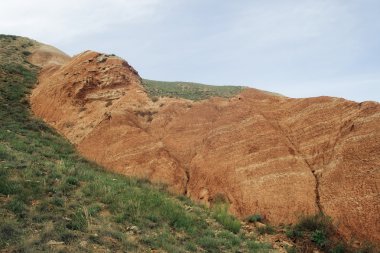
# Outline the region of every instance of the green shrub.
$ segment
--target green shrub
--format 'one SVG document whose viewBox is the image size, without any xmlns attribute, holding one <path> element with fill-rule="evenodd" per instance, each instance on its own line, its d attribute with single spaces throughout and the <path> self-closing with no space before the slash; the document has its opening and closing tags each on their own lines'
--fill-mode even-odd
<svg viewBox="0 0 380 253">
<path fill-rule="evenodd" d="M 63 207 L 65 203 L 65 202 L 63 198 L 55 197 L 51 200 L 51 204 L 52 204 L 59 207 Z"/>
<path fill-rule="evenodd" d="M 304 238 L 314 243 L 318 248 L 326 250 L 332 250 L 336 242 L 331 241 L 328 239 L 336 234 L 335 228 L 333 226 L 331 218 L 320 213 L 315 215 L 301 217 L 299 221 L 296 225 L 292 227 L 287 229 L 286 234 L 290 239 Z"/>
<path fill-rule="evenodd" d="M 267 226 L 259 227 L 257 229 L 259 233 L 259 234 L 263 235 L 261 234 L 273 234 L 275 233 L 275 229 L 270 225 L 265 225 Z"/>
<path fill-rule="evenodd" d="M 26 51 L 22 51 L 22 54 L 25 56 L 29 56 L 31 53 L 32 52 Z"/>
<path fill-rule="evenodd" d="M 251 215 L 246 218 L 246 221 L 253 223 L 256 222 L 261 222 L 263 219 L 261 215 L 259 214 L 253 214 L 255 215 Z"/>
<path fill-rule="evenodd" d="M 88 208 L 88 212 L 90 216 L 94 216 L 98 214 L 102 209 L 100 205 L 98 204 L 94 204 L 92 205 Z"/>
<path fill-rule="evenodd" d="M 348 249 L 347 249 L 345 244 L 341 243 L 339 243 L 339 244 L 332 248 L 330 252 L 333 253 L 343 253 L 348 252 Z"/>
<path fill-rule="evenodd" d="M 291 227 L 292 228 L 287 228 L 285 232 L 286 236 L 291 239 L 302 238 L 304 235 L 303 231 L 298 230 Z"/>
<path fill-rule="evenodd" d="M 186 250 L 191 252 L 195 252 L 197 251 L 197 247 L 196 244 L 195 244 L 192 242 L 186 242 L 185 244 L 185 248 Z"/>
<path fill-rule="evenodd" d="M 66 183 L 70 185 L 77 186 L 79 185 L 79 180 L 77 178 L 70 176 L 66 179 Z"/>
<path fill-rule="evenodd" d="M 0 187 L 0 194 L 7 195 L 11 195 L 15 193 L 19 192 L 20 187 L 21 188 L 18 182 L 10 181 L 7 180 L 7 179 L 0 177 L 1 182 Z"/>
<path fill-rule="evenodd" d="M 272 246 L 271 245 L 267 243 L 263 243 L 252 241 L 248 241 L 247 245 L 251 253 L 252 252 L 271 252 L 272 248 Z"/>
<path fill-rule="evenodd" d="M 328 241 L 327 236 L 325 232 L 320 230 L 316 230 L 312 233 L 311 237 L 312 241 L 316 243 L 320 248 L 324 248 L 327 245 Z"/>
<path fill-rule="evenodd" d="M 202 248 L 208 252 L 220 252 L 219 248 L 220 244 L 220 240 L 219 242 L 215 237 L 207 236 L 202 236 L 197 242 Z"/>
<path fill-rule="evenodd" d="M 72 219 L 68 222 L 67 227 L 68 228 L 72 230 L 86 231 L 87 227 L 88 224 L 85 216 L 83 210 L 77 210 L 70 218 Z"/>
<path fill-rule="evenodd" d="M 240 231 L 241 225 L 240 221 L 236 218 L 228 213 L 228 206 L 225 204 L 219 204 L 213 207 L 213 217 L 222 225 L 227 229 L 232 232 L 236 234 Z"/>
<path fill-rule="evenodd" d="M 64 195 L 69 196 L 73 190 L 74 190 L 79 186 L 79 182 L 76 178 L 69 176 L 59 188 L 59 189 Z"/>
<path fill-rule="evenodd" d="M 327 234 L 331 232 L 332 232 L 333 228 L 332 225 L 332 221 L 329 217 L 322 214 L 317 214 L 315 215 L 309 216 L 305 216 L 301 217 L 298 223 L 296 224 L 295 229 L 302 231 L 314 231 L 318 230 L 323 231 Z"/>
<path fill-rule="evenodd" d="M 25 213 L 26 209 L 25 203 L 17 199 L 14 199 L 7 204 L 7 208 L 17 215 L 22 217 Z"/>
<path fill-rule="evenodd" d="M 229 246 L 229 248 L 231 248 L 236 247 L 240 245 L 241 241 L 238 236 L 232 233 L 233 232 L 225 231 L 221 231 L 217 236 L 218 238 L 223 239 L 224 243 L 225 244 Z"/>
<path fill-rule="evenodd" d="M 174 228 L 186 230 L 186 231 L 191 232 L 193 231 L 193 222 L 187 214 L 183 211 L 178 210 L 174 212 L 173 213 L 169 221 L 170 226 L 174 227 Z"/>
</svg>

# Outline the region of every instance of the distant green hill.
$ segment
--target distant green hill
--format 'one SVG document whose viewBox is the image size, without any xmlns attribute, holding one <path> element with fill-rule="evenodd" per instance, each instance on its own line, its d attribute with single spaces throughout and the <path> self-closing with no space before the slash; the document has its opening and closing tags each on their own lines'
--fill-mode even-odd
<svg viewBox="0 0 380 253">
<path fill-rule="evenodd" d="M 151 252 L 151 249 L 160 249 L 165 252 L 270 252 L 270 246 L 256 242 L 253 235 L 240 229 L 240 222 L 228 214 L 223 206 L 210 210 L 194 204 L 187 198 L 170 194 L 166 191 L 164 186 L 153 185 L 146 181 L 127 177 L 107 172 L 97 165 L 86 160 L 76 153 L 72 145 L 43 122 L 33 117 L 30 111 L 27 96 L 35 83 L 39 69 L 26 61 L 30 51 L 38 43 L 27 39 L 14 36 L 0 35 L 0 252 Z M 159 96 L 162 89 L 174 95 L 192 99 L 201 99 L 213 95 L 227 96 L 239 92 L 240 88 L 227 87 L 211 88 L 210 86 L 196 85 L 192 87 L 185 83 L 177 83 L 178 90 L 166 85 L 157 88 L 157 82 L 144 80 L 145 85 L 155 96 Z"/>
<path fill-rule="evenodd" d="M 236 95 L 242 91 L 246 87 L 238 86 L 215 86 L 196 83 L 186 82 L 175 82 L 155 81 L 151 80 L 143 79 L 143 85 L 146 89 L 148 93 L 151 97 L 157 97 L 164 96 L 194 100 L 196 101 L 206 99 L 212 97 L 231 97 Z"/>
</svg>

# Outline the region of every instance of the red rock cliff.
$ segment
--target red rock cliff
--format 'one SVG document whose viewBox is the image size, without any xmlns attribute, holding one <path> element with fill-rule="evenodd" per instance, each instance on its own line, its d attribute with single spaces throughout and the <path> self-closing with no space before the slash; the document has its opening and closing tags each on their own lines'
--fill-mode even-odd
<svg viewBox="0 0 380 253">
<path fill-rule="evenodd" d="M 41 117 L 74 143 L 82 154 L 112 170 L 123 174 L 147 178 L 154 182 L 167 183 L 173 191 L 187 195 L 195 200 L 210 203 L 216 195 L 223 194 L 231 204 L 231 211 L 242 217 L 255 213 L 261 213 L 274 224 L 295 222 L 301 214 L 311 214 L 321 211 L 333 218 L 342 234 L 348 239 L 367 240 L 378 244 L 380 237 L 380 104 L 373 102 L 357 103 L 337 98 L 326 97 L 295 99 L 271 95 L 255 89 L 246 89 L 239 95 L 230 99 L 214 98 L 199 102 L 194 102 L 182 99 L 162 98 L 155 103 L 150 100 L 141 84 L 141 80 L 136 71 L 123 60 L 117 57 L 87 51 L 75 57 L 62 66 L 54 65 L 45 66 L 39 77 L 39 84 L 31 96 L 31 102 L 34 113 Z"/>
</svg>

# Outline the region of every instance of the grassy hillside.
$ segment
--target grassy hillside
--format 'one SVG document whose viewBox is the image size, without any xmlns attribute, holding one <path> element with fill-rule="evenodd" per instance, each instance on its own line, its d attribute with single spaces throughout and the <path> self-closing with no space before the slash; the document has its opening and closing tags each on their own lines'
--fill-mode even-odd
<svg viewBox="0 0 380 253">
<path fill-rule="evenodd" d="M 170 97 L 183 98 L 193 100 L 201 100 L 206 99 L 212 97 L 231 97 L 241 92 L 244 87 L 238 86 L 214 86 L 196 83 L 184 82 L 173 82 L 155 81 L 151 80 L 143 79 L 143 84 L 146 89 L 148 93 L 151 97 L 170 96 Z"/>
<path fill-rule="evenodd" d="M 158 252 L 237 252 L 271 251 L 269 246 L 255 242 L 252 237 L 240 230 L 240 222 L 231 216 L 222 208 L 210 211 L 194 204 L 185 197 L 176 197 L 166 192 L 164 186 L 152 185 L 145 181 L 126 177 L 106 172 L 98 166 L 84 159 L 77 154 L 71 144 L 42 122 L 31 115 L 29 108 L 27 96 L 36 81 L 38 68 L 28 63 L 26 59 L 30 49 L 37 43 L 27 39 L 13 36 L 0 35 L 0 227 L 0 252 L 149 252 L 153 249 L 162 249 Z"/>
</svg>

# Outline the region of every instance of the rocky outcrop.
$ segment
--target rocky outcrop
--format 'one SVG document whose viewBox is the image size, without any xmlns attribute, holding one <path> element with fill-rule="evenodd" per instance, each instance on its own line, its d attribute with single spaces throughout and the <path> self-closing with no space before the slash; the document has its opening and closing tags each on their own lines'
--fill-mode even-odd
<svg viewBox="0 0 380 253">
<path fill-rule="evenodd" d="M 259 213 L 275 224 L 295 222 L 300 215 L 322 211 L 333 218 L 340 232 L 348 239 L 356 239 L 378 243 L 380 239 L 380 197 L 379 193 L 380 171 L 380 104 L 373 102 L 357 103 L 338 98 L 324 97 L 304 99 L 293 99 L 274 95 L 254 89 L 246 89 L 240 94 L 232 98 L 213 98 L 198 102 L 181 99 L 161 98 L 154 103 L 147 95 L 137 72 L 125 61 L 117 57 L 87 51 L 77 56 L 62 66 L 52 65 L 46 66 L 41 72 L 38 85 L 31 96 L 31 102 L 34 113 L 45 120 L 74 143 L 83 155 L 118 173 L 146 178 L 152 181 L 168 184 L 171 190 L 188 196 L 195 200 L 210 204 L 216 197 L 221 195 L 231 203 L 231 211 L 241 217 L 255 213 Z"/>
</svg>

